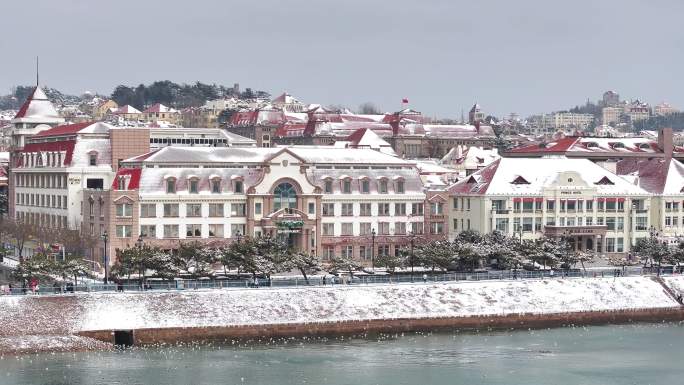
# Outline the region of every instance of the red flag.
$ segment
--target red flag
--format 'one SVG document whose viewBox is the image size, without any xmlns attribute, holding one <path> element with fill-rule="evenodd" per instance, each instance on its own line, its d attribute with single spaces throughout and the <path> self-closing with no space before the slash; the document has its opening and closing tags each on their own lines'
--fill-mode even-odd
<svg viewBox="0 0 684 385">
<path fill-rule="evenodd" d="M 407 98 L 403 98 L 402 101 L 403 104 L 408 104 L 409 102 Z"/>
</svg>

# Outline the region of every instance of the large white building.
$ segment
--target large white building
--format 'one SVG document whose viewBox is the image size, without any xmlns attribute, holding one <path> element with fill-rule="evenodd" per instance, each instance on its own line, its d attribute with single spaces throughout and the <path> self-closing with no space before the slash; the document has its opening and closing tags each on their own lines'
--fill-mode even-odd
<svg viewBox="0 0 684 385">
<path fill-rule="evenodd" d="M 343 255 L 369 261 L 372 256 L 395 252 L 408 242 L 407 233 L 423 234 L 425 192 L 418 171 L 413 163 L 370 149 L 338 148 L 327 146 L 295 146 L 282 148 L 234 148 L 168 147 L 124 161 L 108 191 L 85 190 L 83 199 L 87 211 L 85 227 L 95 234 L 106 230 L 111 236 L 108 253 L 115 255 L 115 249 L 134 245 L 139 235 L 147 242 L 165 248 L 176 248 L 181 241 L 198 241 L 208 243 L 230 242 L 245 236 L 268 235 L 284 239 L 294 248 L 326 257 Z"/>
<path fill-rule="evenodd" d="M 554 122 L 554 126 L 556 129 L 573 128 L 585 128 L 592 124 L 594 120 L 594 116 L 592 114 L 588 114 L 565 112 L 558 112 L 553 115 Z"/>
<path fill-rule="evenodd" d="M 558 156 L 551 156 L 542 158 L 502 158 L 449 188 L 450 238 L 463 230 L 471 229 L 486 233 L 498 230 L 521 239 L 533 239 L 545 236 L 557 237 L 566 236 L 571 237 L 577 249 L 590 249 L 607 254 L 628 252 L 637 239 L 649 236 L 648 230 L 653 220 L 649 215 L 652 194 L 638 186 L 586 159 L 575 159 Z"/>
</svg>

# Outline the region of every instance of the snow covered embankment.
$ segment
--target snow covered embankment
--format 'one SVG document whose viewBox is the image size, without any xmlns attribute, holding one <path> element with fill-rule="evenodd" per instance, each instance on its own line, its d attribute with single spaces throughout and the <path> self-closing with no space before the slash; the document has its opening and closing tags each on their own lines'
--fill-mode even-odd
<svg viewBox="0 0 684 385">
<path fill-rule="evenodd" d="M 218 290 L 135 294 L 96 294 L 75 296 L 83 313 L 74 320 L 71 331 L 152 328 L 221 326 L 327 322 L 381 319 L 457 317 L 529 313 L 539 314 L 675 307 L 679 305 L 665 293 L 661 285 L 647 277 L 622 277 L 624 278 L 558 279 L 539 281 L 497 281 L 430 284 L 329 287 L 325 288 Z"/>
</svg>

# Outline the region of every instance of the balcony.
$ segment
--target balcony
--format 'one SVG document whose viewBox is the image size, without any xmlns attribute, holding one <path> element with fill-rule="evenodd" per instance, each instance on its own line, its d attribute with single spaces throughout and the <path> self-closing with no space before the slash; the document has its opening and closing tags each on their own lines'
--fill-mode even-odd
<svg viewBox="0 0 684 385">
<path fill-rule="evenodd" d="M 647 209 L 639 208 L 634 208 L 633 211 L 634 212 L 637 214 L 643 214 L 648 213 L 648 211 Z"/>
<path fill-rule="evenodd" d="M 492 209 L 491 212 L 497 214 L 508 214 L 512 211 L 508 209 Z"/>
</svg>

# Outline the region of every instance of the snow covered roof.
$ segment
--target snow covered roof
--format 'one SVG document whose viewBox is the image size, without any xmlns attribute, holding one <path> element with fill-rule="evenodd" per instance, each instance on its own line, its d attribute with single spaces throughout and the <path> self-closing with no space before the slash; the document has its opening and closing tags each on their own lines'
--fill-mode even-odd
<svg viewBox="0 0 684 385">
<path fill-rule="evenodd" d="M 48 99 L 43 90 L 39 87 L 35 87 L 33 91 L 21 107 L 12 121 L 12 123 L 59 123 L 64 122 L 64 119 L 60 117 L 54 106 Z"/>
<path fill-rule="evenodd" d="M 650 193 L 668 195 L 680 195 L 684 193 L 684 165 L 678 161 L 673 159 L 626 159 L 618 162 L 616 168 L 617 174 L 633 178 L 634 183 Z"/>
<path fill-rule="evenodd" d="M 577 189 L 594 188 L 598 195 L 649 195 L 647 191 L 630 183 L 626 180 L 587 159 L 559 157 L 531 158 L 501 158 L 483 169 L 456 183 L 449 188 L 450 193 L 474 194 L 483 195 L 542 195 L 545 189 L 557 187 L 565 189 Z M 560 179 L 564 174 L 567 178 Z"/>
<path fill-rule="evenodd" d="M 586 153 L 658 153 L 662 152 L 655 141 L 650 138 L 639 137 L 617 138 L 595 137 L 578 137 L 572 136 L 563 138 L 546 143 L 540 143 L 527 145 L 512 149 L 508 152 L 514 154 L 523 154 L 527 153 L 532 154 L 538 153 L 549 154 L 564 154 L 569 152 Z M 675 152 L 684 152 L 684 148 L 677 146 L 674 149 Z"/>
<path fill-rule="evenodd" d="M 368 148 L 380 151 L 389 155 L 396 156 L 396 153 L 388 142 L 383 139 L 373 131 L 367 128 L 360 128 L 345 139 L 348 142 L 347 147 L 356 148 Z"/>
<path fill-rule="evenodd" d="M 288 93 L 284 92 L 279 96 L 273 99 L 272 102 L 274 104 L 300 104 L 299 100 L 294 97 Z"/>
<path fill-rule="evenodd" d="M 113 114 L 141 114 L 141 111 L 140 111 L 134 107 L 129 105 L 127 105 L 114 109 Z"/>
<path fill-rule="evenodd" d="M 369 183 L 370 193 L 379 193 L 377 180 L 382 179 L 400 179 L 404 181 L 405 194 L 409 194 L 413 193 L 418 194 L 423 192 L 423 184 L 417 169 L 413 168 L 407 168 L 386 170 L 368 169 L 330 169 L 308 168 L 307 173 L 308 179 L 318 186 L 324 189 L 324 183 L 326 179 L 338 180 L 351 178 L 352 182 L 352 191 L 360 191 L 360 184 L 362 179 L 369 179 L 373 182 Z M 342 185 L 339 183 L 332 183 L 333 193 L 342 193 Z"/>
<path fill-rule="evenodd" d="M 224 192 L 232 192 L 232 189 L 228 187 L 234 176 L 241 178 L 247 187 L 257 184 L 261 179 L 263 175 L 263 169 L 251 168 L 241 168 L 142 168 L 138 187 L 129 183 L 129 189 L 139 189 L 140 194 L 162 194 L 166 192 L 165 177 L 170 175 L 176 178 L 177 194 L 184 194 L 188 193 L 188 187 L 190 176 L 196 177 L 199 181 L 199 195 L 211 194 L 211 190 L 210 181 L 218 177 L 223 181 L 222 188 Z"/>
<path fill-rule="evenodd" d="M 160 103 L 157 103 L 144 110 L 144 113 L 177 113 L 178 111 L 172 108 L 166 106 Z"/>
</svg>

